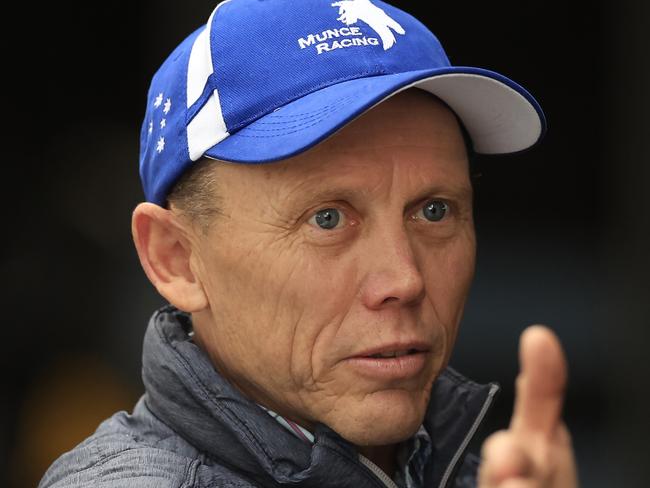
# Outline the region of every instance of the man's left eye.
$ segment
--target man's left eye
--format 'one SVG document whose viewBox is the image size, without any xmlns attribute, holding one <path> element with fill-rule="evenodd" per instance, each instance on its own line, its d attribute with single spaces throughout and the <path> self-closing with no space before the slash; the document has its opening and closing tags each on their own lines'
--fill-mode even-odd
<svg viewBox="0 0 650 488">
<path fill-rule="evenodd" d="M 313 226 L 326 230 L 331 230 L 345 223 L 345 218 L 342 212 L 335 208 L 328 208 L 317 211 L 309 220 L 308 223 Z"/>
<path fill-rule="evenodd" d="M 429 200 L 417 212 L 414 217 L 420 219 L 424 219 L 431 222 L 437 222 L 442 220 L 447 214 L 449 210 L 449 205 L 445 202 L 441 200 Z"/>
</svg>

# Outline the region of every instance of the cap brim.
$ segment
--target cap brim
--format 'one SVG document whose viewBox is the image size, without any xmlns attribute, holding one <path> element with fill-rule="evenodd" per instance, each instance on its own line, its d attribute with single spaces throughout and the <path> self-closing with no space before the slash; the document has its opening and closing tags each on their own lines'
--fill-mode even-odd
<svg viewBox="0 0 650 488">
<path fill-rule="evenodd" d="M 363 78 L 343 82 L 318 90 L 291 102 L 257 120 L 231 135 L 205 152 L 207 157 L 238 163 L 263 163 L 289 158 L 316 145 L 377 104 L 406 89 L 416 87 L 429 92 L 441 99 L 456 113 L 467 129 L 476 152 L 482 154 L 502 154 L 519 152 L 535 145 L 542 137 L 546 129 L 545 117 L 537 101 L 521 86 L 500 74 L 485 69 L 468 67 L 445 68 Z"/>
</svg>

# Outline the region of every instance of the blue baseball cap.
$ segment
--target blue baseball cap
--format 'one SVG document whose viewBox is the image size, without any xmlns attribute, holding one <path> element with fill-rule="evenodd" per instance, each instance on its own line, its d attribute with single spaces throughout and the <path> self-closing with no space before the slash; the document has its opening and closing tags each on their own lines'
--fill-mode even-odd
<svg viewBox="0 0 650 488">
<path fill-rule="evenodd" d="M 164 62 L 152 78 L 140 140 L 140 173 L 146 200 L 164 206 L 170 190 L 181 175 L 202 157 L 243 164 L 267 163 L 291 157 L 311 148 L 377 104 L 403 90 L 414 87 L 430 92 L 445 102 L 457 115 L 467 130 L 475 152 L 482 154 L 501 154 L 518 152 L 536 144 L 544 134 L 546 126 L 544 115 L 538 103 L 523 87 L 502 75 L 486 69 L 451 65 L 439 40 L 419 21 L 407 13 L 379 0 L 225 0 L 216 7 L 206 24 L 187 37 Z"/>
</svg>

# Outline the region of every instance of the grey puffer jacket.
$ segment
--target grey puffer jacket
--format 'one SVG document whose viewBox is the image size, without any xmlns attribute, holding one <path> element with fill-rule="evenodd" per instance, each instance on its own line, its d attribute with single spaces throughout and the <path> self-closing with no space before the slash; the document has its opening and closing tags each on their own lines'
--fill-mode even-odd
<svg viewBox="0 0 650 488">
<path fill-rule="evenodd" d="M 143 356 L 143 376 L 146 392 L 131 414 L 120 412 L 102 423 L 93 435 L 71 451 L 63 455 L 52 465 L 39 484 L 39 488 L 87 487 L 112 488 L 295 487 L 317 487 L 380 488 L 391 485 L 391 480 L 382 481 L 373 468 L 361 460 L 354 447 L 325 425 L 318 425 L 315 430 L 315 444 L 308 445 L 291 434 L 253 402 L 245 398 L 216 372 L 208 358 L 190 339 L 191 321 L 188 315 L 168 305 L 155 312 L 146 331 Z M 468 443 L 482 420 L 498 389 L 496 384 L 477 385 L 448 368 L 435 382 L 424 425 L 433 439 L 433 455 L 426 467 L 424 487 L 475 487 L 478 459 L 465 453 Z"/>
</svg>

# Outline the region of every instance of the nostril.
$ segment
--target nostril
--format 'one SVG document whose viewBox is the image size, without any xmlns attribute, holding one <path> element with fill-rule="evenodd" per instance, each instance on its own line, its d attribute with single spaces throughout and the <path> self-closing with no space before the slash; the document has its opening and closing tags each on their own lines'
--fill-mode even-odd
<svg viewBox="0 0 650 488">
<path fill-rule="evenodd" d="M 391 297 L 393 296 L 389 297 L 388 297 L 383 300 L 382 304 L 385 304 L 390 303 L 394 301 L 396 301 L 399 299 L 396 297 Z"/>
</svg>

